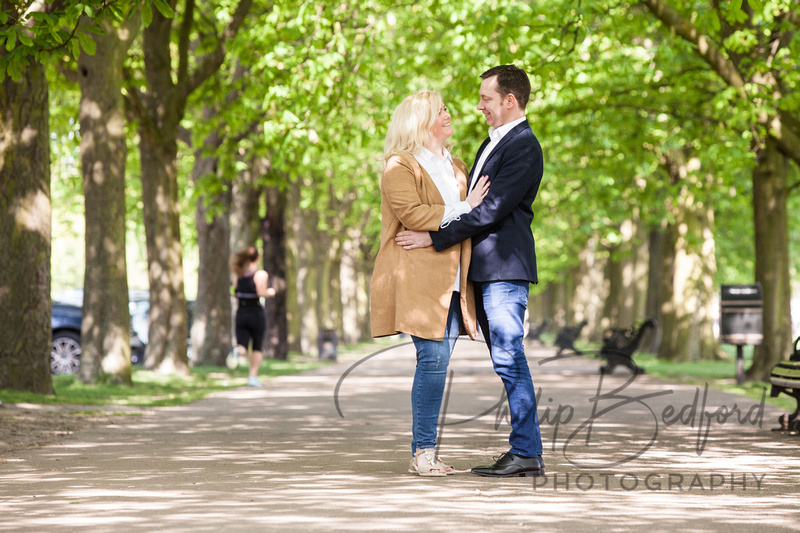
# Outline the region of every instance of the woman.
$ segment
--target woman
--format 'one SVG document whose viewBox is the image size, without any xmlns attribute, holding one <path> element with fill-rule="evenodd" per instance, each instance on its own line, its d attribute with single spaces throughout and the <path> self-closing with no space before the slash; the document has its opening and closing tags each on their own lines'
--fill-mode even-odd
<svg viewBox="0 0 800 533">
<path fill-rule="evenodd" d="M 384 144 L 384 169 L 381 180 L 381 245 L 376 259 L 371 286 L 371 314 L 372 336 L 377 337 L 406 333 L 411 335 L 416 349 L 417 364 L 412 390 L 412 458 L 410 472 L 425 476 L 442 476 L 454 472 L 453 468 L 442 463 L 435 454 L 437 425 L 449 360 L 458 335 L 465 332 L 473 339 L 477 333 L 473 289 L 466 279 L 472 250 L 469 239 L 438 254 L 433 247 L 407 251 L 395 243 L 395 235 L 402 230 L 435 231 L 481 203 L 489 187 L 485 177 L 481 178 L 472 192 L 467 196 L 467 167 L 462 161 L 451 157 L 446 142 L 454 134 L 450 116 L 438 92 L 422 90 L 409 95 L 394 111 Z"/>
<path fill-rule="evenodd" d="M 255 247 L 250 246 L 234 255 L 231 261 L 231 269 L 236 278 L 235 294 L 238 299 L 235 325 L 237 341 L 237 356 L 244 356 L 247 352 L 248 345 L 252 339 L 252 349 L 249 361 L 249 374 L 247 385 L 254 387 L 262 386 L 257 376 L 259 368 L 263 360 L 262 348 L 266 331 L 266 324 L 264 310 L 260 302 L 260 297 L 269 298 L 275 296 L 276 292 L 274 288 L 268 287 L 268 273 L 264 270 L 258 268 L 259 253 Z"/>
</svg>

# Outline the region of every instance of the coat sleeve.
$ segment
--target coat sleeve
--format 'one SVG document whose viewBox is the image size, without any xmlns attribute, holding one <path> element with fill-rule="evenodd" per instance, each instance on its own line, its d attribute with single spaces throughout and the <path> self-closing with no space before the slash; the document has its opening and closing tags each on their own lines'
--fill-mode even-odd
<svg viewBox="0 0 800 533">
<path fill-rule="evenodd" d="M 536 142 L 530 142 L 521 136 L 505 147 L 502 153 L 497 155 L 501 158 L 495 174 L 489 174 L 490 187 L 487 195 L 479 206 L 451 222 L 448 226 L 430 234 L 436 251 L 441 251 L 487 230 L 507 217 L 520 203 L 532 187 L 537 187 L 543 175 L 543 161 L 541 149 Z"/>
<path fill-rule="evenodd" d="M 419 193 L 413 170 L 407 161 L 395 156 L 389 160 L 381 180 L 381 188 L 393 212 L 405 228 L 416 231 L 437 231 L 442 221 L 445 211 L 445 205 L 432 205 L 424 203 Z"/>
</svg>

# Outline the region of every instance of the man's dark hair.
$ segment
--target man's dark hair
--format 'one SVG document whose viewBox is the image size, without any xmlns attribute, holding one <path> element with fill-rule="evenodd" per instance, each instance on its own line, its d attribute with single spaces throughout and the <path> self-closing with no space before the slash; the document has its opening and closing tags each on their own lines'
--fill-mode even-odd
<svg viewBox="0 0 800 533">
<path fill-rule="evenodd" d="M 492 68 L 483 73 L 480 78 L 485 79 L 496 76 L 498 84 L 497 89 L 503 97 L 508 94 L 513 94 L 522 110 L 524 110 L 528 102 L 531 91 L 531 87 L 529 79 L 525 71 L 513 65 L 501 65 Z"/>
</svg>

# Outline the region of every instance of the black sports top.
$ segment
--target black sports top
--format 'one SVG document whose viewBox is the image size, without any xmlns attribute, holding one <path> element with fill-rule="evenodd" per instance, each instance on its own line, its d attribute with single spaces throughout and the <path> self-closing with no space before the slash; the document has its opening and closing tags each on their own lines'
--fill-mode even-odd
<svg viewBox="0 0 800 533">
<path fill-rule="evenodd" d="M 256 305 L 260 305 L 260 301 L 257 292 L 254 277 L 255 271 L 241 276 L 237 281 L 236 290 L 235 294 L 239 300 L 239 304 L 247 306 Z"/>
</svg>

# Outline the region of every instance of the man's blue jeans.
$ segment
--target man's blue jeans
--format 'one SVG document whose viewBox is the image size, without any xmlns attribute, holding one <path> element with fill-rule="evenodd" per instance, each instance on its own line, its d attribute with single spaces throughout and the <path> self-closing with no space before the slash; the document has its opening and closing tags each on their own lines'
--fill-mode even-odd
<svg viewBox="0 0 800 533">
<path fill-rule="evenodd" d="M 417 364 L 412 389 L 412 455 L 419 449 L 432 449 L 436 447 L 437 427 L 447 376 L 449 360 L 462 324 L 462 317 L 459 292 L 453 292 L 443 340 L 430 340 L 412 336 L 416 350 Z"/>
<path fill-rule="evenodd" d="M 494 370 L 503 381 L 509 404 L 510 418 L 512 428 L 509 439 L 511 453 L 528 457 L 535 457 L 542 454 L 542 443 L 537 411 L 536 397 L 531 375 L 523 347 L 524 328 L 523 321 L 528 299 L 528 282 L 506 281 L 475 283 L 477 319 L 489 348 Z"/>
</svg>

